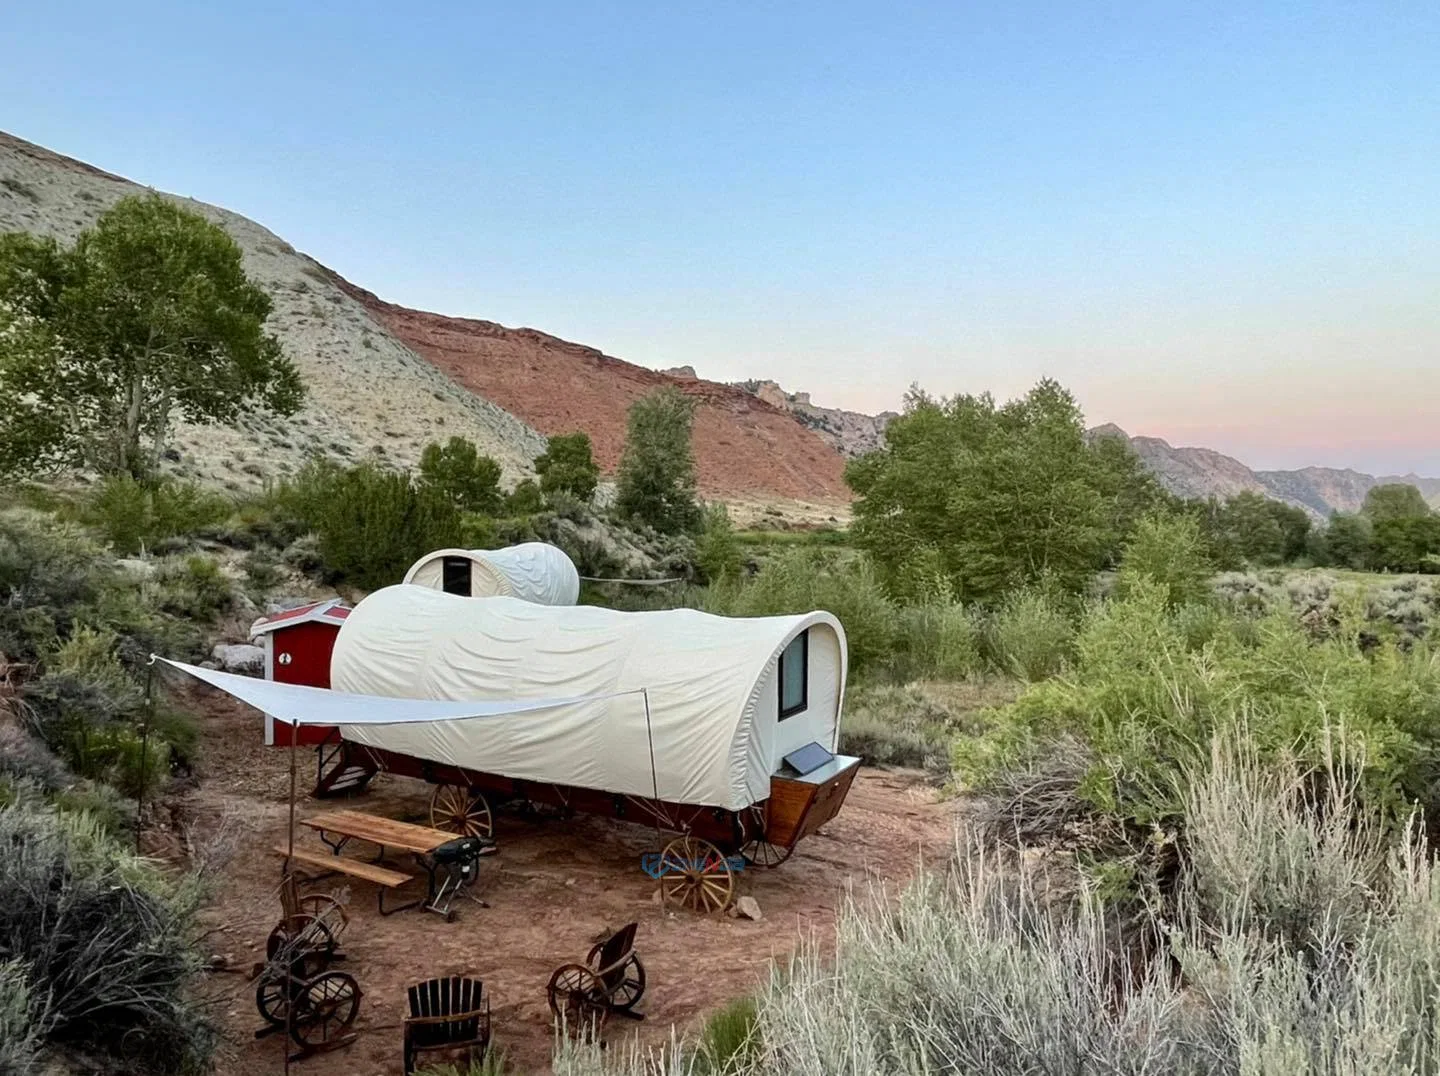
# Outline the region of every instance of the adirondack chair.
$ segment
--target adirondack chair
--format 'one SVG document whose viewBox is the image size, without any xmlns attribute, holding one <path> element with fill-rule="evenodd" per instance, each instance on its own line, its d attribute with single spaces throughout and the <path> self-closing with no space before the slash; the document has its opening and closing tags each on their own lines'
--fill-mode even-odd
<svg viewBox="0 0 1440 1076">
<path fill-rule="evenodd" d="M 564 964 L 553 973 L 548 986 L 549 1006 L 557 1022 L 563 1022 L 568 1031 L 583 1033 L 591 1028 L 597 1033 L 612 1012 L 637 1020 L 643 1019 L 643 1015 L 633 1012 L 633 1007 L 642 999 L 646 984 L 644 968 L 634 949 L 634 939 L 638 924 L 632 922 L 591 948 L 584 963 Z"/>
<path fill-rule="evenodd" d="M 453 976 L 425 981 L 408 987 L 409 1015 L 405 1018 L 403 1031 L 404 1059 L 403 1072 L 408 1076 L 414 1071 L 417 1054 L 429 1051 L 466 1049 L 471 1062 L 483 1060 L 490 1040 L 490 1004 L 481 980 Z"/>
</svg>

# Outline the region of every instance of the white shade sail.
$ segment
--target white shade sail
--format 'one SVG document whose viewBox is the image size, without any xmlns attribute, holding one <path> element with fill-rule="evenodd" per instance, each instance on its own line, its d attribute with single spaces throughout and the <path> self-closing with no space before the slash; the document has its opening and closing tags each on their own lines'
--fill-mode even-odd
<svg viewBox="0 0 1440 1076">
<path fill-rule="evenodd" d="M 413 699 L 368 695 L 283 683 L 211 670 L 157 656 L 151 657 L 186 673 L 279 720 L 296 725 L 341 726 L 419 725 L 462 720 L 500 717 L 550 709 L 567 708 L 616 696 L 583 697 L 552 699 L 454 700 L 444 699 Z"/>
</svg>

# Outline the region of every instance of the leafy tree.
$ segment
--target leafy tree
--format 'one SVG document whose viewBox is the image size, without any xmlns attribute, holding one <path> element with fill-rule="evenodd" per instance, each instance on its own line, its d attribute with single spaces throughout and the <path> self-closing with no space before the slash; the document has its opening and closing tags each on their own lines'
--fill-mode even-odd
<svg viewBox="0 0 1440 1076">
<path fill-rule="evenodd" d="M 1125 547 L 1117 580 L 1116 593 L 1122 600 L 1139 589 L 1138 581 L 1143 579 L 1164 588 L 1166 605 L 1173 609 L 1184 605 L 1205 602 L 1210 596 L 1210 579 L 1213 573 L 1208 547 L 1197 520 L 1189 516 L 1157 512 L 1142 518 Z"/>
<path fill-rule="evenodd" d="M 459 436 L 452 436 L 445 444 L 431 443 L 423 450 L 419 470 L 421 484 L 447 499 L 460 511 L 492 515 L 500 511 L 504 500 L 499 489 L 502 468 L 493 458 L 481 455 L 475 443 Z"/>
<path fill-rule="evenodd" d="M 544 501 L 539 487 L 533 479 L 525 479 L 518 483 L 505 502 L 505 513 L 512 517 L 517 517 L 533 515 L 544 509 Z"/>
<path fill-rule="evenodd" d="M 871 553 L 894 593 L 898 567 L 916 562 L 942 565 L 956 598 L 962 601 L 992 601 L 1008 591 L 1032 584 L 1057 585 L 1075 594 L 1082 590 L 1095 570 L 1118 556 L 1126 528 L 1157 490 L 1132 452 L 1116 439 L 1088 439 L 1083 418 L 1072 396 L 1053 380 L 1043 380 L 1025 396 L 998 408 L 989 394 L 936 400 L 913 388 L 907 396 L 904 415 L 888 424 L 885 447 L 849 464 L 845 478 L 856 493 L 854 534 L 857 544 Z"/>
<path fill-rule="evenodd" d="M 1360 570 L 1368 567 L 1372 535 L 1372 526 L 1368 516 L 1356 513 L 1338 513 L 1333 513 L 1324 534 L 1324 550 L 1326 563 L 1334 566 Z"/>
<path fill-rule="evenodd" d="M 1432 515 L 1430 507 L 1418 489 L 1410 484 L 1393 483 L 1374 486 L 1366 494 L 1361 511 L 1373 524 L 1385 520 L 1422 518 Z"/>
<path fill-rule="evenodd" d="M 696 531 L 702 516 L 697 500 L 695 468 L 691 438 L 695 404 L 675 387 L 664 387 L 638 400 L 630 407 L 626 440 L 618 471 L 616 509 L 620 515 L 648 525 L 662 533 L 673 534 Z"/>
<path fill-rule="evenodd" d="M 703 531 L 697 543 L 696 561 L 704 574 L 707 583 L 738 576 L 743 564 L 742 552 L 726 507 L 722 502 L 705 505 Z"/>
<path fill-rule="evenodd" d="M 1430 559 L 1440 551 L 1440 516 L 1431 513 L 1425 516 L 1382 518 L 1374 523 L 1370 552 L 1371 567 L 1392 571 L 1417 572 L 1433 570 Z"/>
<path fill-rule="evenodd" d="M 582 431 L 571 434 L 551 436 L 546 451 L 535 459 L 534 463 L 539 479 L 539 488 L 543 492 L 565 491 L 588 503 L 597 486 L 600 470 L 593 458 L 590 437 Z"/>
<path fill-rule="evenodd" d="M 0 420 L 0 470 L 16 474 L 78 466 L 143 478 L 153 473 L 177 419 L 196 424 L 231 423 L 256 408 L 289 415 L 301 406 L 303 391 L 298 372 L 263 326 L 272 309 L 268 295 L 244 275 L 240 248 L 220 226 L 157 195 L 122 199 L 66 249 L 51 239 L 22 234 L 0 235 L 0 393 L 7 402 Z"/>
<path fill-rule="evenodd" d="M 452 498 L 431 485 L 414 483 L 407 474 L 383 470 L 369 463 L 343 470 L 324 462 L 308 465 L 295 484 L 293 504 L 308 527 L 318 534 L 320 555 L 329 576 L 369 590 L 399 582 L 410 565 L 427 552 L 456 545 L 462 534 L 461 516 Z"/>
</svg>

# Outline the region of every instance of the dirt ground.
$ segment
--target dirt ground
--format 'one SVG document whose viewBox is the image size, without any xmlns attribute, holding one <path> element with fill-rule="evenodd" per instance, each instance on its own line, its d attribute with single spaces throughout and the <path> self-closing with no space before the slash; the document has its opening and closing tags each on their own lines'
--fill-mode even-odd
<svg viewBox="0 0 1440 1076">
<path fill-rule="evenodd" d="M 496 819 L 500 853 L 482 861 L 478 894 L 492 905 L 487 910 L 462 899 L 454 923 L 415 908 L 383 919 L 376 912 L 374 886 L 331 878 L 314 887 L 345 898 L 351 920 L 341 946 L 349 959 L 337 967 L 356 976 L 364 995 L 352 1046 L 297 1063 L 296 1070 L 315 1076 L 366 1076 L 399 1072 L 406 984 L 428 977 L 462 973 L 482 978 L 492 999 L 494 1040 L 520 1072 L 547 1072 L 551 1038 L 545 986 L 559 964 L 581 959 L 604 930 L 638 919 L 637 949 L 647 970 L 647 992 L 637 1008 L 645 1022 L 611 1021 L 608 1041 L 632 1034 L 656 1042 L 758 985 L 773 959 L 791 952 L 803 934 L 829 939 L 842 890 L 847 883 L 908 878 L 921 860 L 938 862 L 951 848 L 955 810 L 915 773 L 862 769 L 840 814 L 777 869 L 742 872 L 735 892 L 754 896 L 764 916 L 760 922 L 668 911 L 656 901 L 657 884 L 640 870 L 640 858 L 669 839 L 653 830 L 602 818 L 536 820 L 501 812 Z M 257 1016 L 249 973 L 278 917 L 279 860 L 267 850 L 286 836 L 289 752 L 262 747 L 260 723 L 253 711 L 209 694 L 195 700 L 205 712 L 197 786 L 171 804 L 200 845 L 224 830 L 235 853 L 218 875 L 217 898 L 205 912 L 209 951 L 228 966 L 208 977 L 225 1035 L 216 1072 L 223 1076 L 282 1071 L 285 1049 L 283 1034 L 256 1041 Z M 305 796 L 314 780 L 314 753 L 298 751 L 298 817 L 334 805 L 424 823 L 430 787 L 423 782 L 381 775 L 363 796 L 322 805 Z M 300 826 L 296 845 L 325 852 L 316 835 Z"/>
</svg>

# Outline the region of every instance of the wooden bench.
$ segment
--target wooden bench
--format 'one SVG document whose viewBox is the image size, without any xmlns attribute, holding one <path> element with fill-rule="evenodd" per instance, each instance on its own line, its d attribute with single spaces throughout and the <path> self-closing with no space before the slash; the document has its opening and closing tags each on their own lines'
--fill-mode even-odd
<svg viewBox="0 0 1440 1076">
<path fill-rule="evenodd" d="M 412 881 L 414 876 L 375 864 L 337 855 L 328 855 L 309 852 L 299 849 L 291 850 L 284 845 L 275 845 L 272 851 L 287 861 L 287 869 L 292 863 L 319 869 L 312 877 L 321 877 L 328 874 L 342 874 L 373 883 L 378 887 L 378 908 L 381 915 L 389 915 L 419 904 L 418 900 L 386 910 L 385 903 L 385 891 L 400 887 Z"/>
</svg>

